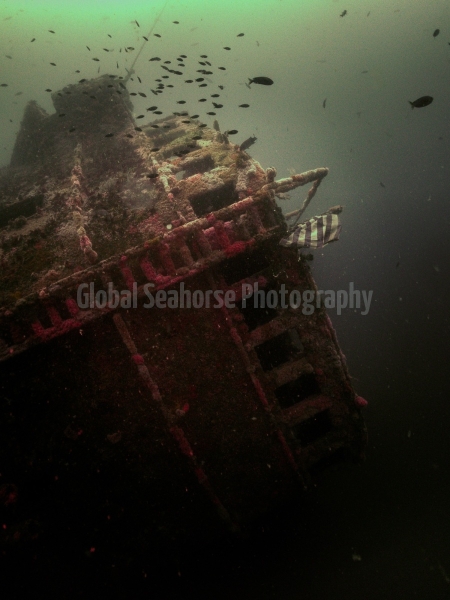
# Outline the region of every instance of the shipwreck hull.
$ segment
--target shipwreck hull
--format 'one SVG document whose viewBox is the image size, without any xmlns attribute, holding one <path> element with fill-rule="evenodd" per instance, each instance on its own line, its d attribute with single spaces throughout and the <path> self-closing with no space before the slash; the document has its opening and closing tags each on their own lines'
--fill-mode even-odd
<svg viewBox="0 0 450 600">
<path fill-rule="evenodd" d="M 333 461 L 362 458 L 366 441 L 365 426 L 335 334 L 323 306 L 308 314 L 292 306 L 255 307 L 254 297 L 242 298 L 243 291 L 255 286 L 266 292 L 316 290 L 307 261 L 294 250 L 278 246 L 287 228 L 274 194 L 312 182 L 311 197 L 327 170 L 323 168 L 276 182 L 274 169 L 267 171 L 219 132 L 203 128 L 200 140 L 191 141 L 199 123 L 182 127 L 178 116 L 158 122 L 167 124 L 168 134 L 158 133 L 158 149 L 151 129 L 136 133 L 132 119 L 123 118 L 121 134 L 126 136 L 126 174 L 110 163 L 97 170 L 89 155 L 96 139 L 90 128 L 88 149 L 83 150 L 83 131 L 75 143 L 66 130 L 52 132 L 58 146 L 69 145 L 51 183 L 44 167 L 55 148 L 46 148 L 42 162 L 16 148 L 13 167 L 3 173 L 3 191 L 10 200 L 3 203 L 2 307 L 0 311 L 1 451 L 0 460 L 5 492 L 20 497 L 22 509 L 11 518 L 5 541 L 11 541 L 15 530 L 31 538 L 30 528 L 45 530 L 52 515 L 90 527 L 99 522 L 137 520 L 144 540 L 192 535 L 208 538 L 225 530 L 238 531 L 308 487 L 313 473 Z M 147 290 L 179 293 L 182 287 L 190 293 L 233 292 L 235 306 L 149 308 Z M 122 304 L 97 303 L 87 290 L 107 290 L 108 284 L 122 296 Z M 127 116 L 128 99 L 119 106 Z M 21 194 L 13 186 L 20 176 Z M 96 141 L 105 145 L 103 130 Z M 27 120 L 27 135 L 34 135 Z"/>
</svg>

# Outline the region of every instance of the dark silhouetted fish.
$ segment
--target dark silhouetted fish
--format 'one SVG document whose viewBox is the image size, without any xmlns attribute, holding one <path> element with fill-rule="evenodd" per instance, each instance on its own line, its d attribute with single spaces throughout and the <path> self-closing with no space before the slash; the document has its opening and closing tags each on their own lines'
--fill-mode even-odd
<svg viewBox="0 0 450 600">
<path fill-rule="evenodd" d="M 224 133 L 227 135 L 233 135 L 238 133 L 238 130 L 234 130 L 236 129 L 232 130 L 229 130 Z"/>
<path fill-rule="evenodd" d="M 105 135 L 105 137 L 109 137 L 107 138 L 112 137 L 115 135 L 113 133 L 109 133 Z"/>
<path fill-rule="evenodd" d="M 340 17 L 343 17 L 347 15 L 347 10 L 344 10 L 340 15 Z"/>
<path fill-rule="evenodd" d="M 439 35 L 440 31 L 441 30 L 437 29 L 433 32 L 433 37 L 437 37 Z"/>
<path fill-rule="evenodd" d="M 250 147 L 252 145 L 257 141 L 257 138 L 254 136 L 250 136 L 252 137 L 247 138 L 239 147 L 241 151 L 243 151 Z"/>
<path fill-rule="evenodd" d="M 326 103 L 327 99 L 325 98 L 323 102 L 323 108 L 327 107 L 326 106 Z"/>
<path fill-rule="evenodd" d="M 412 102 L 410 100 L 409 103 L 411 104 L 411 108 L 418 108 L 427 106 L 433 102 L 433 97 L 429 96 L 423 96 Z"/>
<path fill-rule="evenodd" d="M 240 105 L 239 106 L 239 107 L 243 107 L 246 108 L 250 106 L 249 104 L 242 104 Z"/>
<path fill-rule="evenodd" d="M 237 34 L 237 37 L 241 37 L 245 35 L 244 33 L 239 33 L 241 34 Z"/>
<path fill-rule="evenodd" d="M 272 85 L 274 82 L 270 78 L 266 77 L 256 77 L 252 79 L 249 78 L 249 86 L 252 82 L 253 83 L 264 85 Z"/>
</svg>

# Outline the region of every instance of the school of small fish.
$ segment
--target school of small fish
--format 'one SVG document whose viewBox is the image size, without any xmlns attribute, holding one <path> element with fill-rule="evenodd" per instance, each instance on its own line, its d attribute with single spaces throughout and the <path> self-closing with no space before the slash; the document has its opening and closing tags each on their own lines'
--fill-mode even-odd
<svg viewBox="0 0 450 600">
<path fill-rule="evenodd" d="M 200 89 L 209 88 L 212 93 L 198 99 L 198 103 L 210 103 L 213 110 L 205 110 L 205 114 L 209 116 L 216 116 L 216 111 L 224 107 L 223 101 L 217 102 L 213 100 L 221 97 L 221 93 L 225 87 L 222 83 L 217 85 L 209 76 L 220 75 L 220 71 L 227 71 L 227 67 L 222 65 L 213 65 L 208 59 L 208 54 L 195 55 L 179 54 L 174 58 L 165 60 L 158 56 L 149 57 L 146 62 L 155 63 L 165 72 L 153 80 L 153 84 L 142 82 L 146 77 L 143 70 L 138 77 L 133 68 L 146 44 L 153 38 L 162 38 L 162 33 L 152 33 L 153 27 L 147 36 L 140 36 L 143 42 L 136 55 L 131 54 L 137 49 L 133 46 L 126 46 L 116 49 L 112 47 L 101 47 L 103 51 L 109 54 L 114 53 L 121 56 L 115 61 L 116 67 L 120 71 L 119 59 L 127 59 L 128 54 L 132 55 L 134 59 L 130 69 L 125 68 L 127 76 L 110 75 L 111 79 L 116 79 L 123 90 L 129 80 L 134 84 L 138 81 L 140 85 L 148 85 L 146 91 L 157 96 L 164 93 L 169 88 L 180 89 L 180 77 L 190 75 L 192 78 L 182 80 L 182 84 L 195 85 Z M 248 83 L 244 82 L 247 88 L 251 89 L 252 83 L 261 86 L 271 86 L 274 82 L 270 77 L 259 75 L 254 77 L 248 77 Z M 429 106 L 433 101 L 433 96 L 426 95 L 420 97 L 413 101 L 407 100 L 413 109 Z M 198 114 L 189 116 L 188 112 L 174 112 L 173 114 L 185 116 L 183 123 L 190 123 L 192 119 L 200 118 Z M 161 115 L 162 111 L 155 105 L 145 109 L 153 114 Z M 142 91 L 131 91 L 130 95 L 146 98 L 147 94 Z M 250 104 L 233 102 L 235 108 L 249 108 Z M 44 34 L 41 38 L 33 37 L 29 43 L 38 43 L 49 34 Z M 111 83 L 107 87 L 120 94 L 118 86 Z M 235 129 L 228 129 L 224 135 L 234 135 L 239 132 Z M 184 105 L 188 102 L 182 98 L 175 101 L 178 105 Z M 343 10 L 339 16 L 351 18 L 347 10 Z M 232 46 L 223 46 L 222 49 L 228 53 L 233 51 Z M 435 29 L 432 35 L 435 39 L 440 34 L 440 29 Z M 130 23 L 140 29 L 140 23 L 135 19 Z M 47 32 L 57 37 L 57 31 L 48 28 Z M 91 60 L 98 63 L 103 61 L 97 56 L 93 56 Z M 9 84 L 2 81 L 0 88 L 7 88 Z M 105 38 L 114 39 L 111 34 L 105 32 Z M 242 32 L 235 35 L 242 39 L 246 34 Z M 95 52 L 95 49 L 91 50 L 91 46 L 85 45 L 88 52 Z M 104 136 L 108 138 L 115 136 L 112 131 Z M 327 97 L 322 102 L 323 109 L 326 109 Z M 74 132 L 76 128 L 69 125 L 68 132 Z M 50 65 L 57 68 L 59 63 L 51 61 Z M 180 25 L 180 21 L 174 20 L 172 25 Z M 136 119 L 144 119 L 145 115 L 137 115 Z M 24 92 L 18 91 L 13 95 L 18 96 Z M 46 88 L 45 92 L 52 92 L 52 88 Z M 13 60 L 13 56 L 9 54 L 6 58 Z M 195 78 L 193 69 L 200 76 Z M 60 113 L 59 117 L 66 117 L 65 113 Z M 96 73 L 100 73 L 101 68 L 100 64 Z M 81 69 L 77 69 L 74 73 L 81 73 Z M 141 127 L 135 127 L 136 131 L 141 131 Z M 96 101 L 95 95 L 89 97 Z M 86 81 L 84 77 L 79 83 Z M 247 139 L 241 146 L 248 143 Z M 324 59 L 316 62 L 326 62 Z M 364 69 L 363 74 L 369 73 Z M 157 129 L 158 125 L 151 126 Z M 371 16 L 369 10 L 367 17 Z M 259 42 L 255 41 L 258 48 Z M 205 127 L 204 122 L 200 127 Z M 199 66 L 203 68 L 194 68 Z"/>
</svg>

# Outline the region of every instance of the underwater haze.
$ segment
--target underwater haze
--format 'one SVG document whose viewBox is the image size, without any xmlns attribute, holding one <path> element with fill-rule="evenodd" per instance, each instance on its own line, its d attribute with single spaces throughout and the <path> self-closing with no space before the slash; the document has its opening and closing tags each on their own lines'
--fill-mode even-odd
<svg viewBox="0 0 450 600">
<path fill-rule="evenodd" d="M 55 112 L 50 95 L 70 84 L 108 74 L 125 78 L 133 68 L 127 90 L 133 94 L 134 117 L 145 114 L 139 125 L 152 121 L 150 104 L 166 115 L 185 110 L 211 127 L 216 119 L 222 131 L 238 130 L 229 140 L 239 145 L 253 135 L 258 139 L 248 152 L 265 168 L 276 167 L 278 179 L 320 167 L 330 168 L 304 217 L 319 215 L 333 205 L 344 205 L 340 241 L 314 251 L 312 270 L 319 289 L 348 290 L 351 281 L 357 289 L 374 291 L 368 315 L 354 310 L 329 311 L 358 393 L 370 401 L 365 414 L 370 436 L 366 462 L 357 467 L 341 466 L 321 476 L 302 514 L 293 512 L 256 541 L 247 540 L 243 546 L 190 555 L 169 570 L 168 588 L 155 592 L 150 576 L 135 583 L 151 597 L 315 599 L 450 598 L 450 440 L 449 344 L 450 252 L 450 3 L 446 0 L 263 0 L 236 1 L 0 0 L 0 167 L 8 166 L 26 104 L 33 99 L 50 114 Z M 300 187 L 278 202 L 285 213 L 300 208 L 307 191 Z M 272 79 L 271 85 L 248 81 L 259 76 Z M 76 584 L 83 590 L 89 578 L 82 575 Z M 167 68 L 181 71 L 182 76 L 162 69 L 165 60 Z M 432 101 L 417 102 L 427 95 Z"/>
</svg>

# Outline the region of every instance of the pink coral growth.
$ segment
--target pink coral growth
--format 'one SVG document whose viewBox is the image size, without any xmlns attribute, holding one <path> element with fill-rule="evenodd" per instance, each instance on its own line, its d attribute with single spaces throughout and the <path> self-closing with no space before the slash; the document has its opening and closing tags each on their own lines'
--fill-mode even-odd
<svg viewBox="0 0 450 600">
<path fill-rule="evenodd" d="M 368 405 L 368 401 L 363 398 L 364 397 L 359 396 L 355 396 L 355 404 L 360 407 L 365 407 Z"/>
</svg>

